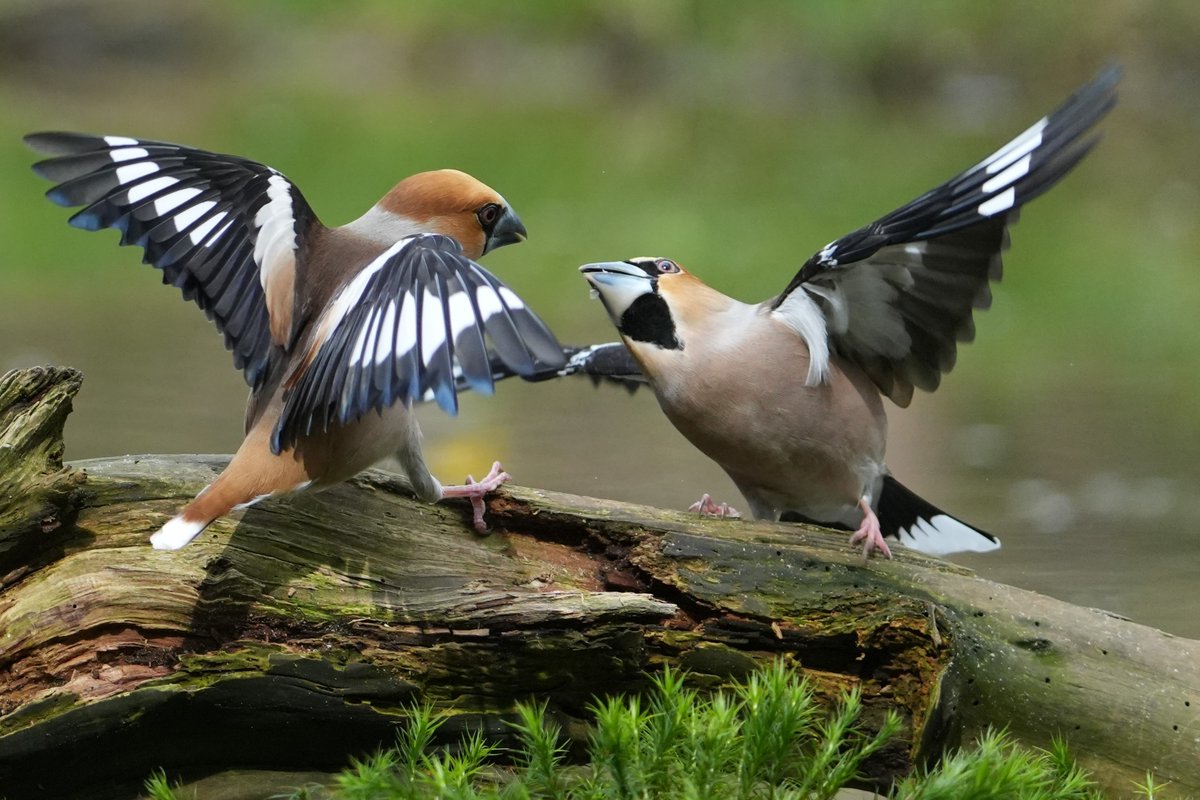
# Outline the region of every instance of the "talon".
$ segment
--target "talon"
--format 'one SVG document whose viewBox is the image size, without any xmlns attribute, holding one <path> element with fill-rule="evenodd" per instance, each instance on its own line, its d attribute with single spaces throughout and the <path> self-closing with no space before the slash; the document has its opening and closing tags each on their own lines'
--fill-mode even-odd
<svg viewBox="0 0 1200 800">
<path fill-rule="evenodd" d="M 863 512 L 864 516 L 860 526 L 850 538 L 850 544 L 855 545 L 862 541 L 864 563 L 868 560 L 873 550 L 878 550 L 888 559 L 893 558 L 890 549 L 883 537 L 877 516 L 870 507 L 865 498 L 860 498 L 858 505 Z"/>
<path fill-rule="evenodd" d="M 467 482 L 463 485 L 442 487 L 442 497 L 467 497 L 471 503 L 473 512 L 473 522 L 475 530 L 482 535 L 488 533 L 489 529 L 484 518 L 486 507 L 483 499 L 485 495 L 493 491 L 512 478 L 504 471 L 499 461 L 495 461 L 489 472 L 482 481 L 476 481 L 471 474 L 467 476 Z"/>
<path fill-rule="evenodd" d="M 698 501 L 690 505 L 688 509 L 689 512 L 697 513 L 703 516 L 711 516 L 725 518 L 740 518 L 741 514 L 734 508 L 725 503 L 717 504 L 708 493 L 704 493 Z"/>
</svg>

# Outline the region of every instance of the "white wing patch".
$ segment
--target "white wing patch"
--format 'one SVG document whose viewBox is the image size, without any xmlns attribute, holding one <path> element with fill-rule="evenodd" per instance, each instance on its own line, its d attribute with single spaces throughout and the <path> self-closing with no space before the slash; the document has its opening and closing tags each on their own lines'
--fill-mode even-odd
<svg viewBox="0 0 1200 800">
<path fill-rule="evenodd" d="M 356 339 L 351 349 L 351 354 L 349 360 L 350 366 L 360 366 L 366 361 L 366 344 L 371 332 L 367 326 L 362 326 Z"/>
<path fill-rule="evenodd" d="M 65 132 L 34 133 L 25 138 L 32 148 L 54 156 L 33 166 L 38 174 L 58 184 L 47 195 L 52 202 L 65 207 L 83 207 L 70 218 L 70 225 L 87 230 L 114 228 L 122 232 L 121 244 L 142 247 L 145 261 L 163 271 L 164 281 L 182 289 L 185 299 L 195 299 L 225 337 L 225 342 L 248 383 L 259 388 L 273 355 L 272 344 L 287 347 L 296 333 L 293 329 L 298 248 L 305 233 L 322 227 L 295 187 L 275 170 L 252 161 L 169 143 L 121 136 L 95 136 Z"/>
<path fill-rule="evenodd" d="M 1048 118 L 1044 117 L 1028 129 L 986 159 L 979 166 L 985 166 L 987 174 L 992 174 L 1001 170 L 1019 158 L 1030 153 L 1043 143 L 1043 133 L 1048 123 Z"/>
<path fill-rule="evenodd" d="M 212 246 L 228 229 L 233 223 L 234 219 L 229 219 L 214 233 L 213 233 L 205 243 L 206 246 Z"/>
<path fill-rule="evenodd" d="M 452 290 L 443 299 L 427 289 L 419 295 L 408 295 L 398 302 L 393 300 L 382 309 L 376 309 L 363 323 L 350 351 L 349 364 L 360 367 L 371 362 L 379 366 L 392 358 L 402 357 L 416 347 L 419 338 L 421 363 L 430 364 L 441 347 L 457 339 L 468 329 L 479 325 L 495 314 L 524 309 L 525 303 L 507 287 L 476 286 L 474 305 L 467 290 Z M 347 314 L 361 302 L 370 277 L 380 270 L 386 261 L 396 255 L 413 240 L 404 239 L 394 245 L 374 260 L 339 292 L 322 318 L 317 341 L 325 342 Z"/>
<path fill-rule="evenodd" d="M 477 288 L 476 295 L 476 300 L 479 310 L 480 318 L 487 319 L 492 315 L 501 311 L 503 308 L 500 297 L 490 285 L 481 285 Z"/>
<path fill-rule="evenodd" d="M 422 293 L 421 334 L 421 358 L 423 363 L 428 364 L 432 361 L 434 354 L 445 342 L 445 332 L 444 312 L 439 298 L 427 290 Z"/>
<path fill-rule="evenodd" d="M 415 347 L 417 330 L 416 323 L 416 300 L 412 297 L 406 297 L 402 306 L 397 330 L 396 353 L 401 354 L 407 353 Z"/>
<path fill-rule="evenodd" d="M 378 313 L 377 309 L 373 309 L 371 314 L 365 322 L 362 327 L 363 332 L 367 334 L 364 344 L 361 351 L 358 355 L 357 361 L 364 364 L 374 360 L 376 344 L 379 332 L 378 327 L 375 322 L 378 317 Z"/>
<path fill-rule="evenodd" d="M 116 171 L 116 177 L 121 184 L 127 184 L 158 171 L 159 167 L 153 162 L 149 161 L 145 161 L 118 167 Z"/>
<path fill-rule="evenodd" d="M 814 386 L 828 381 L 830 363 L 830 359 L 827 323 L 824 315 L 805 287 L 791 292 L 782 304 L 773 313 L 785 324 L 791 328 L 805 341 L 809 354 L 809 365 L 805 385 Z"/>
<path fill-rule="evenodd" d="M 987 174 L 995 175 L 980 186 L 983 194 L 998 193 L 979 204 L 977 211 L 981 216 L 990 217 L 1006 212 L 1015 206 L 1016 198 L 1014 183 L 1026 175 L 1031 164 L 1032 152 L 1042 144 L 1044 131 L 1048 123 L 1048 118 L 1043 118 L 980 164 Z"/>
<path fill-rule="evenodd" d="M 983 192 L 990 193 L 1000 188 L 1011 184 L 1028 173 L 1032 157 L 1028 154 L 991 178 L 983 184 L 981 188 Z"/>
<path fill-rule="evenodd" d="M 452 337 L 456 339 L 468 328 L 476 325 L 475 312 L 467 293 L 463 291 L 457 291 L 450 295 L 448 303 Z"/>
<path fill-rule="evenodd" d="M 323 343 L 354 306 L 359 303 L 369 281 L 384 265 L 389 259 L 409 244 L 411 240 L 405 239 L 396 243 L 356 274 L 354 278 L 345 286 L 338 293 L 322 315 L 318 330 L 317 341 Z M 403 326 L 404 318 L 402 313 L 401 323 Z M 403 310 L 408 311 L 408 303 Z"/>
<path fill-rule="evenodd" d="M 1015 200 L 1015 187 L 1009 186 L 1006 190 L 990 198 L 979 205 L 977 210 L 981 216 L 990 217 L 1008 210 L 1013 207 Z"/>
<path fill-rule="evenodd" d="M 254 257 L 261 270 L 262 285 L 265 291 L 271 272 L 285 268 L 290 260 L 293 267 L 292 253 L 296 250 L 295 225 L 289 184 L 280 174 L 272 174 L 268 180 L 268 202 L 258 209 L 254 221 L 258 231 L 255 243 Z"/>
<path fill-rule="evenodd" d="M 149 158 L 149 153 L 146 149 L 139 147 L 121 147 L 110 151 L 110 157 L 115 162 L 127 161 L 139 158 Z"/>
<path fill-rule="evenodd" d="M 200 245 L 206 238 L 210 232 L 228 216 L 227 211 L 221 211 L 208 219 L 194 229 L 189 232 L 189 237 L 193 244 Z"/>
<path fill-rule="evenodd" d="M 898 264 L 862 262 L 853 269 L 837 269 L 836 280 L 811 282 L 790 293 L 775 313 L 804 339 L 809 352 L 809 367 L 805 385 L 813 386 L 829 380 L 830 337 L 840 337 L 859 348 L 891 358 L 902 358 L 913 344 L 901 316 L 894 305 L 900 286 L 910 286 L 914 281 L 905 266 Z M 911 245 L 910 255 L 920 254 L 921 245 Z M 829 306 L 826 313 L 816 301 L 818 296 Z"/>
<path fill-rule="evenodd" d="M 272 339 L 278 344 L 284 345 L 290 336 L 292 325 L 292 312 L 295 301 L 296 253 L 297 247 L 294 212 L 289 183 L 281 174 L 270 174 L 267 183 L 268 202 L 259 208 L 255 215 L 254 223 L 258 230 L 255 240 L 254 259 L 259 268 L 259 280 L 263 290 L 267 306 Z M 197 232 L 193 232 L 193 241 L 197 240 Z"/>
<path fill-rule="evenodd" d="M 189 207 L 181 211 L 172 218 L 177 231 L 181 232 L 185 231 L 189 228 L 201 217 L 209 211 L 215 206 L 215 202 L 210 200 Z"/>
<path fill-rule="evenodd" d="M 380 335 L 376 345 L 374 356 L 374 362 L 378 365 L 394 357 L 396 340 L 397 305 L 395 300 L 390 300 L 387 305 L 380 327 Z"/>
<path fill-rule="evenodd" d="M 499 294 L 509 309 L 514 310 L 524 309 L 526 304 L 511 290 L 506 286 L 501 285 L 498 290 Z"/>
<path fill-rule="evenodd" d="M 168 176 L 161 176 L 133 186 L 127 192 L 127 199 L 130 204 L 137 203 L 158 192 L 178 183 L 178 179 Z M 155 202 L 155 210 L 160 216 L 163 212 L 159 210 L 158 201 Z"/>
<path fill-rule="evenodd" d="M 161 216 L 168 213 L 184 203 L 199 195 L 201 191 L 194 187 L 188 187 L 172 192 L 154 201 L 154 210 L 156 215 Z M 160 178 L 147 182 L 149 184 L 158 181 L 167 181 L 163 188 L 177 181 L 172 178 Z M 130 190 L 130 199 L 133 199 L 134 190 Z M 135 187 L 139 189 L 143 187 Z"/>
<path fill-rule="evenodd" d="M 838 239 L 826 245 L 826 246 L 819 251 L 817 258 L 820 262 L 832 266 L 837 266 L 838 262 L 837 258 L 832 258 L 832 253 L 837 249 Z"/>
</svg>

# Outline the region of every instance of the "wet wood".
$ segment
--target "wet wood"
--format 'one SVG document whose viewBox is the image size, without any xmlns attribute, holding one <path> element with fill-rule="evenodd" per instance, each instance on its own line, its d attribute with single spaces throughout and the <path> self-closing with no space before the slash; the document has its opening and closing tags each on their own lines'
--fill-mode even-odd
<svg viewBox="0 0 1200 800">
<path fill-rule="evenodd" d="M 828 697 L 844 686 L 862 686 L 873 718 L 893 707 L 908 720 L 908 735 L 870 764 L 871 777 L 882 782 L 991 726 L 1004 726 L 1026 743 L 1045 747 L 1056 734 L 1109 786 L 1124 792 L 1149 769 L 1183 794 L 1200 792 L 1200 645 L 1104 613 L 979 579 L 965 569 L 910 553 L 864 565 L 843 535 L 799 526 L 698 519 L 689 514 L 517 487 L 507 488 L 489 501 L 490 537 L 472 533 L 465 504 L 426 505 L 412 498 L 399 478 L 377 470 L 327 492 L 265 503 L 211 526 L 194 544 L 176 553 L 151 550 L 147 536 L 220 471 L 225 459 L 193 456 L 124 457 L 61 465 L 61 428 L 80 378 L 73 370 L 11 372 L 0 381 L 0 575 L 0 786 L 11 796 L 130 796 L 154 767 L 191 777 L 244 767 L 300 774 L 334 769 L 390 740 L 408 705 L 427 699 L 453 715 L 447 735 L 478 725 L 501 737 L 515 699 L 545 698 L 568 732 L 581 735 L 592 697 L 644 687 L 647 672 L 669 662 L 715 687 L 779 656 L 802 668 Z"/>
</svg>

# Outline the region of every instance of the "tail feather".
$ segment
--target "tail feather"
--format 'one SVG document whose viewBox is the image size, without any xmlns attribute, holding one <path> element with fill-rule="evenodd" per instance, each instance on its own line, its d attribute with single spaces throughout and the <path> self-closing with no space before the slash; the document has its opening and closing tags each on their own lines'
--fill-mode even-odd
<svg viewBox="0 0 1200 800">
<path fill-rule="evenodd" d="M 234 510 L 245 508 L 275 493 L 242 478 L 242 471 L 235 471 L 227 468 L 214 483 L 204 489 L 178 514 L 166 523 L 149 538 L 154 549 L 177 550 L 189 543 L 214 521 Z M 295 490 L 304 488 L 308 482 L 304 482 L 290 489 Z"/>
<path fill-rule="evenodd" d="M 189 519 L 181 513 L 167 522 L 155 533 L 149 538 L 154 549 L 167 550 L 178 550 L 187 544 L 204 530 L 212 520 L 205 521 Z"/>
<path fill-rule="evenodd" d="M 206 487 L 178 514 L 162 526 L 149 540 L 155 549 L 178 550 L 188 544 L 212 522 L 235 508 L 243 500 L 239 499 L 246 492 L 239 492 L 235 481 L 228 480 L 228 467 L 213 484 Z"/>
<path fill-rule="evenodd" d="M 918 496 L 888 474 L 884 479 L 880 496 L 876 504 L 876 511 L 884 536 L 896 539 L 908 548 L 932 555 L 944 555 L 959 552 L 984 552 L 998 549 L 1001 543 L 996 537 L 949 515 Z"/>
</svg>

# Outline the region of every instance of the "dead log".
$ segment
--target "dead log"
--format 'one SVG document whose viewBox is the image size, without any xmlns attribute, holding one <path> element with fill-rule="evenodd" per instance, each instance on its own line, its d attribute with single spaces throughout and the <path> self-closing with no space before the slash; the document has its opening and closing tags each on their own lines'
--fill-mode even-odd
<svg viewBox="0 0 1200 800">
<path fill-rule="evenodd" d="M 1058 734 L 1106 785 L 1124 792 L 1149 769 L 1183 794 L 1200 792 L 1200 645 L 1097 611 L 977 578 L 969 570 L 912 553 L 865 565 L 840 534 L 802 526 L 698 519 L 688 514 L 518 487 L 507 488 L 489 501 L 490 536 L 472 534 L 465 504 L 426 505 L 413 499 L 397 476 L 375 470 L 328 492 L 263 504 L 214 525 L 192 545 L 176 553 L 151 550 L 147 536 L 221 469 L 225 457 L 143 456 L 61 464 L 62 426 L 81 377 L 74 370 L 49 368 L 8 373 L 0 386 L 0 795 L 127 798 L 153 768 L 193 776 L 241 768 L 273 769 L 278 789 L 286 776 L 336 768 L 388 741 L 411 702 L 428 699 L 452 715 L 447 736 L 477 726 L 502 737 L 515 699 L 544 698 L 569 733 L 581 734 L 593 696 L 638 690 L 656 665 L 674 664 L 717 686 L 779 656 L 801 668 L 830 697 L 841 687 L 861 686 L 873 714 L 896 708 L 908 722 L 907 735 L 869 765 L 871 780 L 882 783 L 991 726 L 1005 726 L 1023 742 L 1045 747 Z"/>
</svg>

